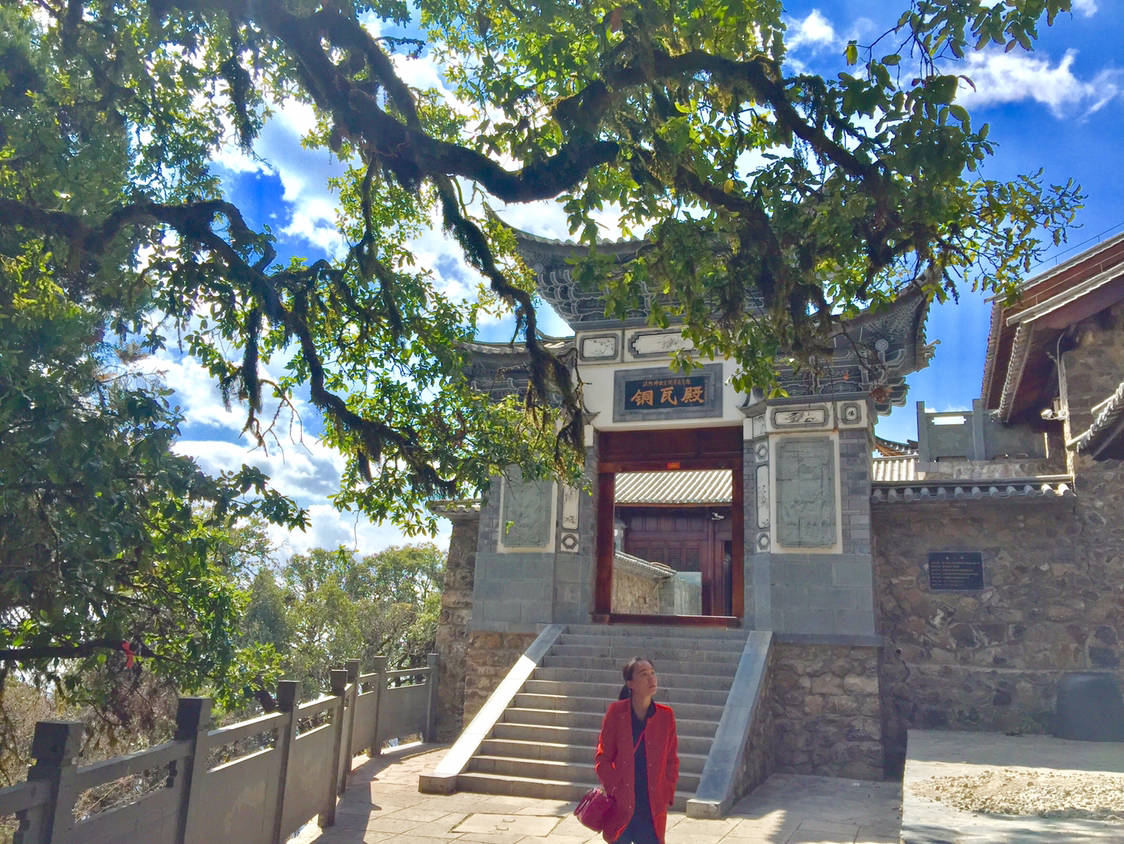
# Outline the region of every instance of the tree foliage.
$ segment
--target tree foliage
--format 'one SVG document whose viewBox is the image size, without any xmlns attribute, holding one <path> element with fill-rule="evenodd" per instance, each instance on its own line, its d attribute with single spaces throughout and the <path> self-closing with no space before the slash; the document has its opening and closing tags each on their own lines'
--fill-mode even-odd
<svg viewBox="0 0 1124 844">
<path fill-rule="evenodd" d="M 359 658 L 365 670 L 375 656 L 386 656 L 389 669 L 424 666 L 427 654 L 434 651 L 445 560 L 445 554 L 429 543 L 389 548 L 362 558 L 347 549 L 312 549 L 306 554 L 295 554 L 279 570 L 260 569 L 251 585 L 251 596 L 240 627 L 243 644 L 271 644 L 281 656 L 281 672 L 286 678 L 302 680 L 307 691 L 328 689 L 330 668 L 341 666 L 347 659 Z"/>
<path fill-rule="evenodd" d="M 40 0 L 34 19 L 25 7 L 4 8 L 33 46 L 6 41 L 0 183 L 6 261 L 33 262 L 68 303 L 100 298 L 153 349 L 170 326 L 248 414 L 248 430 L 264 437 L 263 394 L 306 390 L 327 421 L 327 438 L 350 457 L 338 503 L 419 528 L 422 502 L 479 487 L 512 462 L 541 473 L 553 458 L 575 473 L 582 431 L 580 390 L 566 364 L 542 347 L 526 273 L 513 255 L 510 235 L 469 200 L 474 194 L 514 203 L 556 199 L 565 204 L 573 230 L 594 247 L 594 211 L 611 202 L 648 244 L 613 282 L 610 311 L 622 314 L 644 288 L 668 297 L 652 314 L 657 323 L 682 319 L 700 355 L 729 355 L 741 364 L 740 386 L 771 383 L 778 354 L 813 364 L 839 317 L 893 298 L 912 284 L 939 298 L 965 283 L 1007 295 L 1041 248 L 1038 231 L 1059 239 L 1079 199 L 1071 186 L 1047 187 L 1034 175 L 1006 184 L 979 175 L 993 146 L 956 101 L 958 57 L 993 42 L 1028 50 L 1040 21 L 1068 9 L 1068 0 L 915 0 L 880 42 L 846 50 L 854 71 L 832 79 L 792 72 L 785 63 L 785 30 L 777 0 L 534 0 L 439 0 L 359 2 L 352 0 L 159 0 Z M 331 148 L 351 169 L 340 186 L 340 226 L 350 246 L 340 260 L 277 262 L 271 232 L 254 230 L 221 191 L 208 162 L 222 144 L 237 142 L 250 152 L 272 104 L 293 98 L 313 104 L 321 125 L 305 142 Z M 530 356 L 531 386 L 523 404 L 487 402 L 461 374 L 478 311 L 441 295 L 410 252 L 410 239 L 436 215 L 497 299 L 512 308 Z M 396 69 L 395 54 L 420 46 L 440 61 L 459 101 L 409 87 Z M 382 23 L 414 26 L 419 42 L 376 35 Z M 267 362 L 283 372 L 274 382 L 262 381 Z M 604 266 L 593 251 L 585 276 Z"/>
<path fill-rule="evenodd" d="M 121 238 L 97 247 L 97 259 L 79 259 L 79 250 L 56 249 L 40 234 L 0 212 L 0 535 L 0 692 L 7 672 L 16 667 L 24 678 L 55 682 L 64 697 L 110 706 L 123 700 L 122 690 L 138 686 L 137 659 L 151 665 L 159 681 L 190 689 L 216 682 L 219 693 L 237 660 L 230 629 L 238 614 L 237 559 L 229 544 L 237 520 L 257 513 L 295 528 L 305 519 L 291 502 L 268 488 L 261 473 L 248 467 L 215 478 L 204 475 L 192 461 L 172 452 L 181 418 L 162 383 L 135 371 L 125 334 L 139 331 L 151 309 L 152 289 L 134 262 L 135 244 Z M 124 124 L 109 124 L 94 80 L 55 73 L 57 60 L 43 50 L 36 27 L 24 10 L 0 5 L 0 201 L 51 209 L 40 213 L 99 220 L 114 213 L 130 193 L 130 149 Z"/>
</svg>

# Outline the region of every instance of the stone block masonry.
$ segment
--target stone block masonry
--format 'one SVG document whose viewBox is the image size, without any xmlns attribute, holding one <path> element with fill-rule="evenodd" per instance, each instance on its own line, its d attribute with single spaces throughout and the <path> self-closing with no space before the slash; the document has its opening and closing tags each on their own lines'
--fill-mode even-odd
<svg viewBox="0 0 1124 844">
<path fill-rule="evenodd" d="M 881 780 L 884 770 L 878 648 L 858 645 L 831 645 L 782 641 L 775 642 L 772 688 L 773 748 L 776 770 L 780 772 Z"/>
<path fill-rule="evenodd" d="M 887 640 L 881 667 L 886 747 L 891 772 L 904 763 L 906 730 L 913 728 L 1050 733 L 1059 677 L 1070 671 L 1110 670 L 1123 682 L 1124 634 L 1124 539 L 1118 516 L 1111 527 L 1092 496 L 1079 496 L 1076 502 L 1041 503 L 1034 506 L 975 503 L 879 508 L 876 577 L 883 634 Z M 925 567 L 928 551 L 980 551 L 983 561 L 984 589 L 976 591 L 932 591 Z M 1124 513 L 1119 484 L 1112 499 L 1117 514 Z"/>
<path fill-rule="evenodd" d="M 438 741 L 449 741 L 456 737 L 463 727 L 463 714 L 467 665 L 468 630 L 472 612 L 472 597 L 479 524 L 479 513 L 474 511 L 458 512 L 450 510 L 439 513 L 453 520 L 453 526 L 446 566 L 436 638 L 439 674 L 437 727 Z"/>
<path fill-rule="evenodd" d="M 506 633 L 470 631 L 467 635 L 465 654 L 467 671 L 465 684 L 463 722 L 468 723 L 481 707 L 536 637 L 535 633 Z"/>
</svg>

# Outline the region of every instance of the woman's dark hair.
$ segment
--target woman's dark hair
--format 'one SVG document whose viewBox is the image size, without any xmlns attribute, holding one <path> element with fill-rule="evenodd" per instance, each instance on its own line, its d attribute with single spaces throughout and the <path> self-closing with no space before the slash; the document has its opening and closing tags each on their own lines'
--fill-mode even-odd
<svg viewBox="0 0 1124 844">
<path fill-rule="evenodd" d="M 627 681 L 631 680 L 638 664 L 644 662 L 654 667 L 653 663 L 649 659 L 639 656 L 635 656 L 627 662 L 622 670 L 622 674 L 626 683 L 620 691 L 618 699 L 621 700 L 631 697 L 631 691 L 627 685 Z"/>
</svg>

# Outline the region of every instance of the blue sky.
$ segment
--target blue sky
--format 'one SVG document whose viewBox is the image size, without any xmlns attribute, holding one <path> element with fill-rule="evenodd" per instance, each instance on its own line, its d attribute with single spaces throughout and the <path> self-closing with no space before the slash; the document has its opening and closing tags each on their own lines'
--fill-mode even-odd
<svg viewBox="0 0 1124 844">
<path fill-rule="evenodd" d="M 1084 0 L 1044 30 L 1034 52 L 991 50 L 970 57 L 958 71 L 971 76 L 978 90 L 963 97 L 976 125 L 987 121 L 999 150 L 983 171 L 989 178 L 1004 179 L 1041 169 L 1050 183 L 1075 179 L 1088 195 L 1068 244 L 1050 251 L 1042 270 L 1124 227 L 1124 65 L 1117 59 L 1124 39 L 1124 11 L 1106 0 Z M 397 530 L 334 511 L 327 498 L 337 487 L 342 460 L 315 440 L 320 423 L 313 409 L 299 403 L 301 425 L 283 419 L 269 451 L 255 450 L 239 433 L 245 418 L 240 409 L 225 410 L 213 385 L 192 361 L 167 353 L 154 364 L 165 373 L 188 417 L 179 447 L 211 472 L 252 461 L 269 473 L 278 487 L 310 509 L 314 524 L 308 535 L 274 536 L 284 553 L 344 543 L 366 553 L 406 541 Z M 343 170 L 327 153 L 301 149 L 299 136 L 313 125 L 308 107 L 286 103 L 264 129 L 257 151 L 264 161 L 251 160 L 232 149 L 218 161 L 228 194 L 255 224 L 268 224 L 278 236 L 280 257 L 299 255 L 308 258 L 337 254 L 342 245 L 334 225 L 335 199 L 326 181 Z M 930 368 L 910 377 L 909 403 L 878 424 L 878 434 L 895 440 L 916 437 L 915 401 L 939 410 L 966 409 L 979 394 L 991 306 L 969 292 L 957 303 L 932 308 L 926 334 L 940 343 Z M 810 71 L 832 75 L 844 69 L 842 54 L 850 38 L 867 45 L 894 23 L 905 2 L 844 1 L 787 4 L 791 63 Z M 437 226 L 415 245 L 419 263 L 434 269 L 438 283 L 451 294 L 469 296 L 477 281 Z M 563 213 L 556 205 L 496 208 L 510 223 L 543 236 L 569 237 Z M 423 59 L 398 64 L 403 77 L 417 87 L 443 87 L 437 68 Z M 507 339 L 510 326 L 497 324 L 484 327 L 485 339 Z M 564 323 L 544 313 L 544 331 L 566 334 Z M 607 211 L 602 220 L 611 232 L 614 215 Z M 437 542 L 447 541 L 447 527 Z"/>
</svg>

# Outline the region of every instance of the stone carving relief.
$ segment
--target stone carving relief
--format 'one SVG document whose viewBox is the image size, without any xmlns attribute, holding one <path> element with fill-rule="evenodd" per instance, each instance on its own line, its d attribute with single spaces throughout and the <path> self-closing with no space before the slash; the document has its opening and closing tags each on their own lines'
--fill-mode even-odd
<svg viewBox="0 0 1124 844">
<path fill-rule="evenodd" d="M 618 356 L 619 338 L 615 335 L 599 335 L 581 338 L 581 356 L 583 360 L 616 360 Z"/>
<path fill-rule="evenodd" d="M 562 489 L 562 507 L 561 524 L 562 534 L 560 538 L 560 545 L 562 550 L 573 553 L 578 552 L 579 540 L 578 526 L 579 522 L 579 489 L 565 485 Z"/>
<path fill-rule="evenodd" d="M 676 332 L 644 333 L 637 333 L 631 339 L 629 344 L 634 356 L 641 357 L 664 355 L 676 351 L 694 349 L 694 344 L 680 333 Z"/>
<path fill-rule="evenodd" d="M 767 465 L 759 465 L 756 470 L 757 522 L 758 528 L 765 531 L 770 527 L 769 478 Z"/>
<path fill-rule="evenodd" d="M 552 514 L 553 482 L 548 480 L 523 481 L 520 471 L 514 468 L 504 480 L 504 490 L 500 529 L 500 545 L 505 548 L 541 548 L 547 546 L 550 540 L 550 522 Z"/>
<path fill-rule="evenodd" d="M 848 402 L 841 405 L 839 409 L 839 418 L 841 424 L 850 425 L 858 425 L 863 423 L 864 419 L 863 406 L 857 402 Z"/>
<path fill-rule="evenodd" d="M 827 406 L 815 406 L 817 407 L 788 409 L 782 408 L 773 409 L 771 415 L 772 426 L 776 429 L 788 429 L 817 428 L 826 426 L 830 420 Z"/>
<path fill-rule="evenodd" d="M 835 544 L 837 519 L 836 510 L 834 445 L 829 437 L 812 439 L 788 439 L 780 441 L 776 450 L 776 493 L 777 541 L 782 547 L 797 548 L 830 548 Z"/>
</svg>

